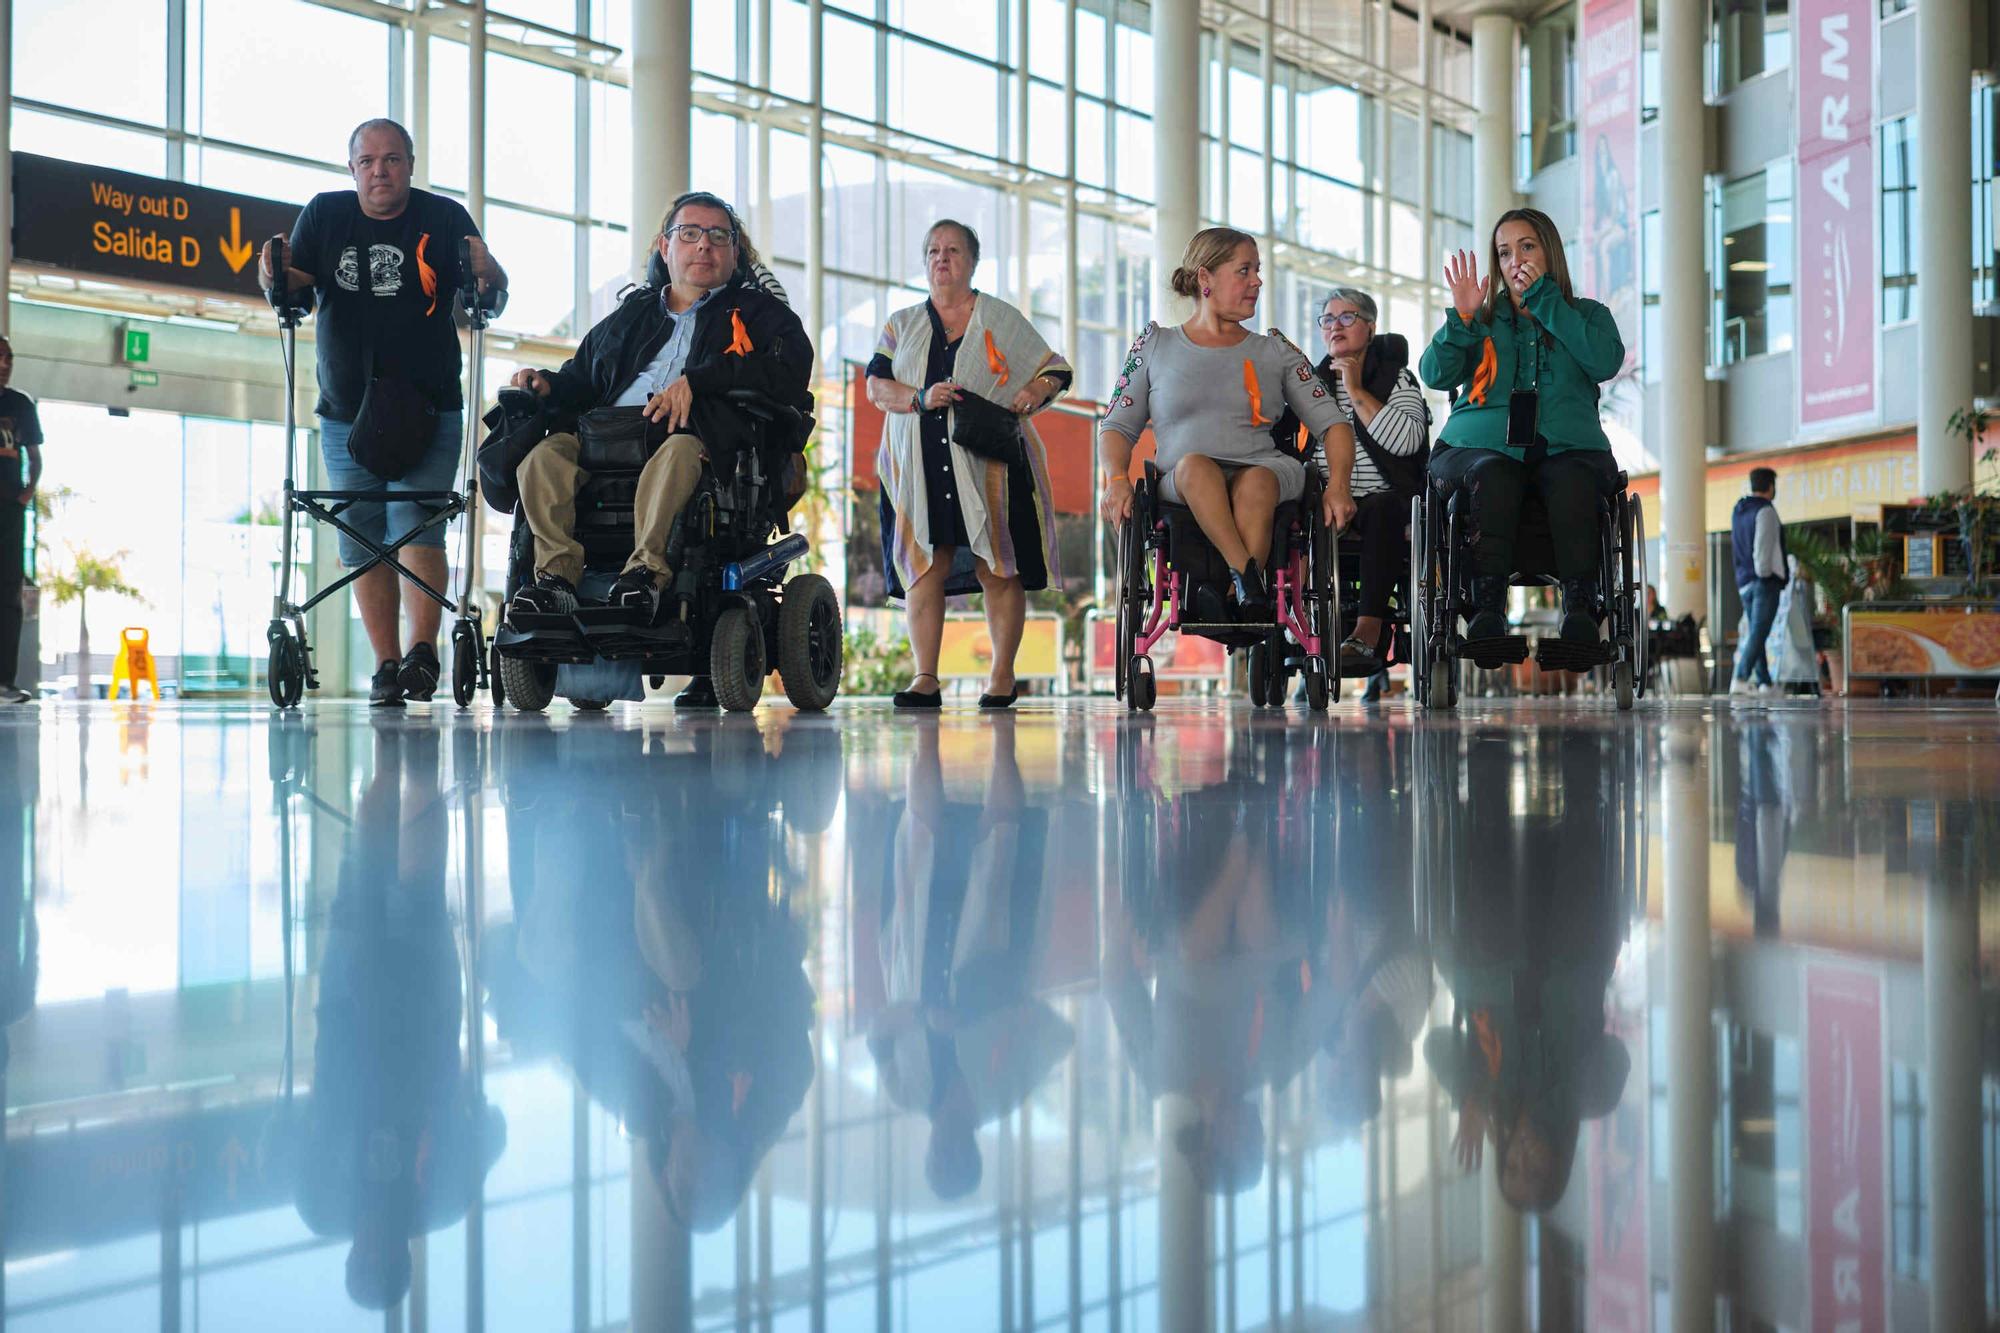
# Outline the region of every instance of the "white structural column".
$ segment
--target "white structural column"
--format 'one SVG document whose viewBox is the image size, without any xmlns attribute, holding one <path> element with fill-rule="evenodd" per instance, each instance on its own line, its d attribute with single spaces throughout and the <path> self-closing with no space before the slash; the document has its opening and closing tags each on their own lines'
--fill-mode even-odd
<svg viewBox="0 0 2000 1333">
<path fill-rule="evenodd" d="M 690 188 L 692 107 L 691 86 L 692 37 L 690 0 L 633 0 L 631 65 L 632 237 L 634 276 L 643 273 L 667 204 Z"/>
<path fill-rule="evenodd" d="M 1666 839 L 1665 929 L 1668 1081 L 1671 1328 L 1677 1333 L 1711 1329 L 1714 1317 L 1714 1053 L 1712 1047 L 1712 1012 L 1708 729 L 1705 723 L 1674 726 L 1666 738 L 1667 768 L 1663 778 Z"/>
<path fill-rule="evenodd" d="M 1191 92 L 1201 86 L 1199 0 L 1156 0 L 1152 8 L 1154 88 L 1189 90 L 1189 95 L 1157 97 L 1154 126 L 1154 177 L 1157 199 L 1154 232 L 1154 311 L 1163 323 L 1172 321 L 1173 301 L 1169 281 L 1190 238 L 1199 227 L 1200 142 L 1197 98 Z"/>
<path fill-rule="evenodd" d="M 1657 450 L 1661 467 L 1662 565 L 1657 583 L 1662 602 L 1673 615 L 1690 614 L 1706 619 L 1706 463 L 1707 433 L 1706 388 L 1708 284 L 1704 255 L 1705 161 L 1703 43 L 1708 14 L 1705 0 L 1659 0 L 1661 82 L 1659 123 L 1661 175 L 1659 192 L 1662 236 L 1660 377 L 1661 433 Z"/>
<path fill-rule="evenodd" d="M 1472 229 L 1479 246 L 1481 269 L 1486 265 L 1485 241 L 1501 214 L 1516 206 L 1515 173 L 1517 134 L 1515 121 L 1516 23 L 1510 14 L 1492 13 L 1478 15 L 1473 21 L 1474 103 L 1478 113 L 1474 131 L 1474 178 L 1475 212 Z"/>
<path fill-rule="evenodd" d="M 432 184 L 429 165 L 432 149 L 430 138 L 431 33 L 423 24 L 413 24 L 408 33 L 411 70 L 411 84 L 407 126 L 415 143 L 412 182 L 416 188 L 428 190 Z"/>
<path fill-rule="evenodd" d="M 487 125 L 487 6 L 484 0 L 476 0 L 471 12 L 468 46 L 468 163 L 466 209 L 482 232 L 485 228 L 486 187 L 485 182 Z"/>
<path fill-rule="evenodd" d="M 1971 449 L 1947 426 L 1952 413 L 1971 406 L 1973 390 L 1972 362 L 1970 108 L 1972 5 L 1968 0 L 1924 0 L 1917 6 L 1918 250 L 1919 387 L 1918 416 L 1919 485 L 1925 495 L 1968 486 L 1972 479 Z"/>
<path fill-rule="evenodd" d="M 1489 1333 L 1518 1333 L 1526 1327 L 1526 1268 L 1525 1223 L 1522 1213 L 1506 1199 L 1499 1185 L 1500 1155 L 1492 1152 L 1480 1172 L 1484 1248 L 1483 1265 L 1484 1281 L 1481 1292 L 1482 1329 Z M 1446 1169 L 1442 1160 L 1433 1163 L 1433 1170 Z"/>
<path fill-rule="evenodd" d="M 1215 1255 L 1212 1199 L 1197 1179 L 1188 1153 L 1170 1150 L 1159 1153 L 1159 1217 L 1158 1228 L 1159 1328 L 1174 1330 L 1206 1327 L 1213 1310 L 1214 1292 L 1212 1277 Z M 1199 1124 L 1200 1110 L 1189 1096 L 1172 1092 L 1163 1094 L 1154 1105 L 1156 1144 L 1172 1144 L 1181 1132 Z"/>
<path fill-rule="evenodd" d="M 1929 1326 L 1934 1329 L 1982 1327 L 1985 1323 L 1981 1178 L 1981 1110 L 1979 940 L 1979 893 L 1977 887 L 1938 876 L 1926 886 L 1923 963 L 1927 1089 L 1930 1140 L 1929 1165 L 1931 1264 Z"/>
<path fill-rule="evenodd" d="M 12 87 L 12 0 L 0 0 L 0 336 L 11 335 L 11 288 L 12 174 L 11 161 Z"/>
</svg>

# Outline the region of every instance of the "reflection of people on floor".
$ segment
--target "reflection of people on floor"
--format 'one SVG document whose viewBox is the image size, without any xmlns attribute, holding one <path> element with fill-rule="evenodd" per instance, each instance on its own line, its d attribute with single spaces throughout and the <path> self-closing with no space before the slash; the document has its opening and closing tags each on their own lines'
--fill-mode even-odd
<svg viewBox="0 0 2000 1333">
<path fill-rule="evenodd" d="M 438 734 L 383 727 L 376 731 L 375 767 L 343 849 L 319 975 L 314 1067 L 304 1126 L 297 1204 L 301 1217 L 317 1235 L 348 1239 L 347 1294 L 365 1309 L 389 1309 L 408 1292 L 412 1278 L 411 1240 L 461 1220 L 505 1144 L 505 1121 L 471 1080 L 461 1058 L 461 971 L 443 884 L 449 831 L 438 779 Z"/>
<path fill-rule="evenodd" d="M 1752 907 L 1755 934 L 1774 937 L 1779 932 L 1782 873 L 1799 804 L 1788 793 L 1787 739 L 1777 726 L 1767 721 L 1751 721 L 1737 726 L 1740 769 L 1735 814 L 1735 862 L 1739 895 Z"/>
<path fill-rule="evenodd" d="M 928 1119 L 931 1131 L 923 1168 L 931 1190 L 941 1201 L 962 1198 L 977 1189 L 984 1174 L 977 1130 L 1022 1105 L 1073 1045 L 1072 1027 L 1032 991 L 1044 930 L 1042 914 L 1049 814 L 1027 804 L 1015 753 L 1014 725 L 1005 719 L 989 732 L 993 748 L 981 805 L 952 801 L 946 794 L 937 727 L 923 727 L 909 771 L 907 802 L 896 816 L 880 938 L 887 1004 L 871 1027 L 867 1041 L 891 1101 Z"/>
<path fill-rule="evenodd" d="M 778 840 L 761 744 L 732 751 L 728 777 L 708 764 L 709 755 L 675 756 L 673 772 L 650 760 L 644 773 L 622 771 L 640 759 L 616 749 L 623 736 L 547 739 L 552 765 L 599 780 L 586 792 L 560 781 L 506 793 L 514 922 L 497 929 L 486 951 L 489 991 L 500 1033 L 518 1060 L 558 1055 L 588 1093 L 644 1145 L 644 1158 L 675 1221 L 697 1231 L 713 1231 L 731 1218 L 759 1165 L 802 1103 L 814 1072 L 811 1039 L 815 997 L 803 969 L 806 938 L 787 905 L 767 893 Z"/>
<path fill-rule="evenodd" d="M 1176 1134 L 1175 1143 L 1202 1189 L 1216 1194 L 1241 1192 L 1257 1184 L 1265 1155 L 1265 1127 L 1255 1094 L 1265 1085 L 1283 1088 L 1310 1056 L 1313 1039 L 1305 1002 L 1313 974 L 1303 938 L 1305 876 L 1286 873 L 1289 846 L 1280 840 L 1280 792 L 1276 785 L 1236 778 L 1156 801 L 1152 818 L 1140 817 L 1137 854 L 1107 906 L 1103 988 L 1126 1056 L 1151 1098 L 1176 1093 L 1192 1103 L 1195 1121 Z M 1127 799 L 1145 805 L 1149 798 L 1136 792 Z"/>
<path fill-rule="evenodd" d="M 1475 1171 L 1491 1141 L 1502 1195 L 1517 1209 L 1545 1212 L 1564 1197 L 1584 1120 L 1608 1115 L 1618 1104 L 1632 1062 L 1623 1044 L 1607 1031 L 1606 996 L 1624 933 L 1622 887 L 1607 880 L 1605 848 L 1619 805 L 1598 795 L 1607 791 L 1605 755 L 1595 736 L 1527 741 L 1542 762 L 1522 766 L 1541 775 L 1521 810 L 1506 778 L 1516 763 L 1510 746 L 1492 741 L 1474 743 L 1463 789 L 1471 794 L 1468 842 L 1448 938 L 1433 941 L 1439 971 L 1454 1000 L 1454 1021 L 1425 1036 L 1425 1061 L 1460 1110 L 1454 1150 L 1461 1165 Z"/>
</svg>

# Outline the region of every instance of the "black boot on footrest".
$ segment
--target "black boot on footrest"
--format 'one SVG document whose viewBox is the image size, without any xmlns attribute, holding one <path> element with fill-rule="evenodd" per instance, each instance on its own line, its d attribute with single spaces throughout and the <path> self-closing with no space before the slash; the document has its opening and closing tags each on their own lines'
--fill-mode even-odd
<svg viewBox="0 0 2000 1333">
<path fill-rule="evenodd" d="M 620 610 L 633 624 L 651 626 L 657 618 L 661 602 L 660 580 L 649 570 L 638 569 L 622 572 L 607 593 L 606 608 Z"/>
<path fill-rule="evenodd" d="M 1594 647 L 1600 643 L 1599 625 L 1601 618 L 1598 599 L 1598 585 L 1596 579 L 1570 579 L 1563 582 L 1563 617 L 1559 629 L 1560 636 L 1566 643 Z"/>
<path fill-rule="evenodd" d="M 578 602 L 577 590 L 569 579 L 550 573 L 543 573 L 518 590 L 509 605 L 510 616 L 517 612 L 529 615 L 550 615 L 569 616 L 576 610 Z"/>
<path fill-rule="evenodd" d="M 1504 576 L 1477 576 L 1473 582 L 1474 613 L 1469 619 L 1466 630 L 1466 638 L 1473 641 L 1505 638 L 1510 633 L 1506 612 L 1508 581 Z"/>
</svg>

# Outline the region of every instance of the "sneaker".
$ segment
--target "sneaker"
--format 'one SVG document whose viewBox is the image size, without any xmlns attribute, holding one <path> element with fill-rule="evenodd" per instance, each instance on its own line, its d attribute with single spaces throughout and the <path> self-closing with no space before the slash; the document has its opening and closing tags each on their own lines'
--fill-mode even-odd
<svg viewBox="0 0 2000 1333">
<path fill-rule="evenodd" d="M 25 704 L 33 701 L 34 695 L 11 683 L 0 683 L 0 704 Z"/>
<path fill-rule="evenodd" d="M 1731 696 L 1745 696 L 1752 695 L 1757 692 L 1757 688 L 1752 681 L 1746 678 L 1732 678 L 1729 690 Z"/>
<path fill-rule="evenodd" d="M 426 703 L 433 699 L 441 672 L 441 662 L 434 646 L 428 642 L 415 644 L 403 658 L 398 670 L 398 681 L 405 698 Z"/>
<path fill-rule="evenodd" d="M 401 664 L 394 660 L 383 660 L 372 677 L 369 701 L 371 706 L 390 707 L 404 707 L 403 689 L 400 681 Z"/>
<path fill-rule="evenodd" d="M 549 573 L 543 573 L 517 591 L 510 605 L 510 612 L 517 609 L 532 614 L 546 614 L 567 615 L 574 612 L 578 603 L 577 589 L 568 579 Z"/>
<path fill-rule="evenodd" d="M 682 709 L 713 709 L 720 706 L 710 677 L 698 676 L 691 679 L 688 685 L 673 701 L 674 707 Z"/>
<path fill-rule="evenodd" d="M 627 610 L 649 625 L 656 619 L 660 602 L 659 579 L 649 571 L 642 568 L 621 573 L 607 595 L 606 606 Z"/>
</svg>

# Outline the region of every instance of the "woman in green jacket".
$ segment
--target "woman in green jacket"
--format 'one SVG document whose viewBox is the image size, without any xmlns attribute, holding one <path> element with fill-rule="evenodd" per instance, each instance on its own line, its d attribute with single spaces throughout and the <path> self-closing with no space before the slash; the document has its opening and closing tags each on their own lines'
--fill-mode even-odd
<svg viewBox="0 0 2000 1333">
<path fill-rule="evenodd" d="M 1597 499 L 1617 468 L 1598 415 L 1598 385 L 1620 373 L 1626 352 L 1614 319 L 1603 304 L 1575 296 L 1558 231 L 1549 217 L 1533 208 L 1505 212 L 1492 233 L 1487 277 L 1481 280 L 1475 254 L 1462 250 L 1445 268 L 1453 306 L 1420 361 L 1420 373 L 1430 387 L 1451 393 L 1451 411 L 1432 456 L 1429 472 L 1440 482 L 1469 487 L 1476 541 L 1473 556 L 1474 612 L 1466 629 L 1470 641 L 1506 636 L 1505 602 L 1523 499 L 1532 487 L 1545 502 L 1564 599 L 1562 638 L 1585 643 L 1599 642 Z"/>
</svg>

